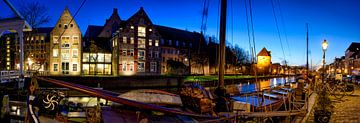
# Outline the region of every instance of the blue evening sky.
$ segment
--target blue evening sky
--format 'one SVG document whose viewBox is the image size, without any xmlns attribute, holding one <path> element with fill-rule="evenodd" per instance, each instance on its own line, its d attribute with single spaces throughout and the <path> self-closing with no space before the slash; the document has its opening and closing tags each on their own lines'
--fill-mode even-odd
<svg viewBox="0 0 360 123">
<path fill-rule="evenodd" d="M 327 39 L 329 43 L 326 60 L 332 62 L 335 57 L 343 56 L 347 47 L 353 42 L 360 42 L 360 1 L 356 0 L 273 0 L 275 4 L 275 12 L 277 16 L 281 37 L 286 59 L 293 65 L 304 65 L 306 62 L 306 28 L 305 23 L 309 23 L 309 39 L 310 59 L 314 65 L 320 65 L 322 54 L 321 44 L 324 39 Z M 133 15 L 142 5 L 154 24 L 155 24 L 193 31 L 200 31 L 203 4 L 204 0 L 88 0 L 75 18 L 75 20 L 84 34 L 88 25 L 103 25 L 106 19 L 111 15 L 113 8 L 118 8 L 120 18 L 124 20 Z M 271 0 L 251 0 L 253 8 L 253 18 L 257 53 L 261 48 L 265 47 L 272 52 L 272 59 L 273 63 L 280 62 L 285 59 L 283 53 L 277 31 L 272 7 Z M 244 4 L 245 0 L 228 0 L 227 43 L 236 44 L 248 51 L 249 49 L 246 22 L 246 10 Z M 31 1 L 39 1 L 48 7 L 48 12 L 51 17 L 50 23 L 42 26 L 54 26 L 57 20 L 65 7 L 68 6 L 72 14 L 74 14 L 83 0 L 28 0 Z M 207 28 L 206 34 L 212 36 L 218 36 L 218 29 L 219 17 L 218 8 L 219 0 L 210 0 Z M 17 9 L 24 0 L 10 0 Z M 6 11 L 1 12 L 1 10 L 5 10 L 4 5 L 0 5 L 0 15 L 6 13 Z"/>
</svg>

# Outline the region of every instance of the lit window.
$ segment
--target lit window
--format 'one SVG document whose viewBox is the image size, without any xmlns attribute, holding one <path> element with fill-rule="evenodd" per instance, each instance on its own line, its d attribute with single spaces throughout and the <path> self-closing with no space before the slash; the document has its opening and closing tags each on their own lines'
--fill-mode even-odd
<svg viewBox="0 0 360 123">
<path fill-rule="evenodd" d="M 157 65 L 156 62 L 151 62 L 150 65 L 150 72 L 156 72 L 157 68 L 156 70 Z"/>
<path fill-rule="evenodd" d="M 58 53 L 59 55 L 58 49 L 53 49 L 53 57 L 58 57 Z"/>
<path fill-rule="evenodd" d="M 125 49 L 126 50 L 122 50 L 122 55 L 125 56 L 127 55 L 127 50 Z"/>
<path fill-rule="evenodd" d="M 68 49 L 65 49 L 61 50 L 61 55 L 63 60 L 69 60 L 70 58 L 70 50 Z"/>
<path fill-rule="evenodd" d="M 98 58 L 97 59 L 98 61 L 96 62 L 104 62 L 105 58 L 104 60 L 104 53 L 98 53 Z"/>
<path fill-rule="evenodd" d="M 105 54 L 105 62 L 111 62 L 111 58 L 112 54 Z"/>
<path fill-rule="evenodd" d="M 149 29 L 150 33 L 152 30 L 150 27 Z"/>
<path fill-rule="evenodd" d="M 126 71 L 126 66 L 127 66 L 126 62 L 123 62 L 122 67 L 122 71 Z"/>
<path fill-rule="evenodd" d="M 73 64 L 73 71 L 77 71 L 77 64 Z"/>
<path fill-rule="evenodd" d="M 141 38 L 138 38 L 138 48 L 146 48 L 145 43 L 145 39 Z"/>
<path fill-rule="evenodd" d="M 129 27 L 132 29 L 134 29 L 134 26 Z"/>
<path fill-rule="evenodd" d="M 55 71 L 58 71 L 58 64 L 53 64 L 54 69 L 53 67 L 54 72 Z"/>
<path fill-rule="evenodd" d="M 138 62 L 138 71 L 140 72 L 144 72 L 145 70 L 145 63 L 143 62 Z"/>
<path fill-rule="evenodd" d="M 123 43 L 127 43 L 127 37 L 123 37 Z"/>
<path fill-rule="evenodd" d="M 146 35 L 146 28 L 144 27 L 139 26 L 138 29 L 138 37 L 145 37 Z"/>
<path fill-rule="evenodd" d="M 97 54 L 93 53 L 91 53 L 89 57 L 90 58 L 90 62 L 96 62 L 98 57 Z"/>
<path fill-rule="evenodd" d="M 152 39 L 149 39 L 149 46 L 152 46 Z"/>
<path fill-rule="evenodd" d="M 40 39 L 41 40 L 43 41 L 44 40 L 44 36 L 41 36 Z"/>
<path fill-rule="evenodd" d="M 58 44 L 59 43 L 59 39 L 58 36 L 54 36 L 53 38 L 53 42 L 54 44 Z"/>
<path fill-rule="evenodd" d="M 89 62 L 89 53 L 83 53 L 83 60 L 81 61 L 85 62 Z"/>
<path fill-rule="evenodd" d="M 138 52 L 138 56 L 139 60 L 145 60 L 145 50 L 139 50 Z"/>
<path fill-rule="evenodd" d="M 77 36 L 73 36 L 73 45 L 78 45 L 79 43 L 79 37 Z"/>
<path fill-rule="evenodd" d="M 61 40 L 62 38 L 61 43 L 61 47 L 64 48 L 70 48 L 70 44 L 69 43 L 70 37 L 62 37 Z"/>
<path fill-rule="evenodd" d="M 134 44 L 134 38 L 132 36 L 130 39 L 130 44 Z"/>
<path fill-rule="evenodd" d="M 78 58 L 78 50 L 77 49 L 73 49 L 73 54 L 72 58 Z"/>
<path fill-rule="evenodd" d="M 83 67 L 82 70 L 85 75 L 88 75 L 89 73 L 89 64 L 83 64 L 82 67 Z"/>
<path fill-rule="evenodd" d="M 155 40 L 155 46 L 159 46 L 159 40 Z"/>
</svg>

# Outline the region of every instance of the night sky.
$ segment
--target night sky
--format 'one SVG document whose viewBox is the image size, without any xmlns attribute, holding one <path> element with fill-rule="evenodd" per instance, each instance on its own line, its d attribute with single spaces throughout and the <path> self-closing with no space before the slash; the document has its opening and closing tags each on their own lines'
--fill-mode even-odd
<svg viewBox="0 0 360 123">
<path fill-rule="evenodd" d="M 313 65 L 320 65 L 322 54 L 321 43 L 325 38 L 329 43 L 329 47 L 327 51 L 327 61 L 333 61 L 335 57 L 343 56 L 347 47 L 353 42 L 360 42 L 360 1 L 356 0 L 273 0 L 278 21 L 281 37 L 286 59 L 293 65 L 304 65 L 306 62 L 306 28 L 305 23 L 309 23 L 309 29 L 310 55 Z M 75 20 L 80 27 L 83 34 L 84 34 L 88 25 L 104 25 L 105 21 L 111 14 L 114 8 L 118 8 L 119 14 L 122 20 L 128 19 L 132 15 L 133 15 L 142 5 L 154 24 L 155 24 L 193 31 L 200 31 L 203 4 L 203 0 L 101 0 L 88 0 L 75 18 Z M 284 61 L 284 57 L 281 46 L 275 22 L 271 0 L 252 0 L 255 37 L 257 53 L 261 48 L 265 47 L 272 52 L 272 59 L 273 63 Z M 246 12 L 244 0 L 228 0 L 227 42 L 231 44 L 236 44 L 248 51 L 249 49 L 246 22 Z M 42 26 L 54 26 L 60 15 L 67 5 L 71 13 L 74 14 L 81 4 L 82 0 L 38 0 L 48 7 L 48 12 L 51 17 L 50 23 Z M 219 0 L 210 0 L 207 28 L 206 34 L 212 36 L 218 36 L 219 14 L 218 10 Z M 17 9 L 24 0 L 10 0 Z M 4 7 L 3 3 L 0 3 L 0 16 L 8 13 Z"/>
</svg>

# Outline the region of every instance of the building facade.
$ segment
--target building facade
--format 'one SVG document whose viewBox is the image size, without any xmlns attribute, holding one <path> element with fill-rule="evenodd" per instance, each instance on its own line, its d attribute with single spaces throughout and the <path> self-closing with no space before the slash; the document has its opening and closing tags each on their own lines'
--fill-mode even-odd
<svg viewBox="0 0 360 123">
<path fill-rule="evenodd" d="M 68 9 L 69 8 L 65 8 L 65 9 L 61 15 L 55 26 L 51 32 L 50 37 L 50 75 L 80 75 L 81 71 L 80 68 L 81 61 L 82 43 L 82 36 L 80 31 L 76 23 Z"/>
<path fill-rule="evenodd" d="M 112 40 L 113 58 L 113 71 L 114 75 L 159 75 L 161 70 L 161 49 L 159 43 L 160 36 L 154 27 L 150 19 L 142 7 L 136 13 L 127 20 L 122 22 L 117 33 L 113 36 Z"/>
<path fill-rule="evenodd" d="M 271 64 L 272 66 L 271 57 L 271 52 L 269 51 L 264 47 L 257 55 L 257 66 L 258 74 L 262 74 L 266 75 L 270 73 L 271 71 Z"/>
</svg>

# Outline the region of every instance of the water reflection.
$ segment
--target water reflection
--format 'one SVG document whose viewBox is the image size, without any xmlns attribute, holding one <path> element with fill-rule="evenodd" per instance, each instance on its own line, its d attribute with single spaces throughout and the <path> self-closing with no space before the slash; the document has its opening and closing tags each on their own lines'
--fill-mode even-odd
<svg viewBox="0 0 360 123">
<path fill-rule="evenodd" d="M 258 80 L 260 84 L 260 90 L 266 89 L 270 89 L 268 88 L 284 85 L 286 83 L 291 82 L 295 82 L 295 77 L 282 77 L 280 78 L 262 79 Z M 228 88 L 232 88 L 230 90 L 230 94 L 231 92 L 236 93 L 250 93 L 254 92 L 258 90 L 257 84 L 255 82 L 251 81 L 246 81 L 248 82 L 243 82 L 239 84 L 232 85 L 228 85 L 227 89 Z"/>
</svg>

